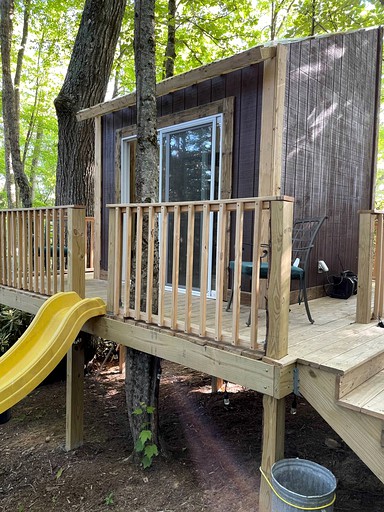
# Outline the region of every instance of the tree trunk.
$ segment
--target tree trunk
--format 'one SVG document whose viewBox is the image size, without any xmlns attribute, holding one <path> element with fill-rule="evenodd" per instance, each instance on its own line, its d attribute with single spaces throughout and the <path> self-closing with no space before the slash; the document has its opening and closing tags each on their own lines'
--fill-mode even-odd
<svg viewBox="0 0 384 512">
<path fill-rule="evenodd" d="M 56 175 L 56 205 L 71 204 L 86 205 L 88 214 L 93 214 L 94 196 L 94 127 L 92 119 L 77 123 L 76 114 L 79 110 L 87 108 L 104 100 L 126 4 L 126 0 L 86 0 L 80 25 L 63 87 L 54 102 L 58 120 L 58 161 Z"/>
<path fill-rule="evenodd" d="M 164 78 L 169 78 L 174 76 L 174 67 L 176 55 L 175 45 L 176 41 L 176 25 L 175 21 L 176 13 L 176 0 L 168 0 L 168 14 L 167 27 L 168 31 L 167 34 L 167 43 L 164 62 Z"/>
<path fill-rule="evenodd" d="M 3 119 L 5 127 L 5 132 L 9 138 L 9 146 L 13 171 L 17 185 L 18 185 L 23 206 L 28 207 L 32 207 L 31 196 L 31 188 L 24 172 L 20 154 L 19 129 L 18 106 L 18 91 L 15 91 L 11 73 L 11 45 L 13 29 L 12 20 L 14 13 L 14 7 L 13 0 L 2 0 L 0 4 L 1 21 L 0 26 L 2 69 L 2 97 Z M 19 61 L 22 62 L 22 53 Z M 18 65 L 18 73 L 21 72 Z"/>
<path fill-rule="evenodd" d="M 156 104 L 156 80 L 154 18 L 155 0 L 136 0 L 135 5 L 135 61 L 137 104 L 137 141 L 135 175 L 136 185 L 136 202 L 155 202 L 158 198 L 158 182 L 159 176 L 156 119 L 157 115 Z M 144 420 L 150 422 L 153 442 L 158 443 L 158 433 L 157 410 L 159 385 L 160 361 L 157 357 L 131 349 L 126 350 L 126 396 L 129 419 L 133 441 L 136 442 L 143 427 L 143 416 L 132 414 L 133 410 L 143 402 L 148 406 L 154 407 L 155 412 Z M 146 265 L 143 261 L 142 276 L 135 276 L 142 279 L 142 291 L 146 289 Z M 156 249 L 153 264 L 158 263 L 158 243 Z M 158 269 L 154 267 L 154 283 L 157 282 Z M 154 311 L 157 311 L 157 297 L 153 298 Z M 157 289 L 156 283 L 152 288 Z M 143 235 L 147 230 L 143 228 Z"/>
</svg>

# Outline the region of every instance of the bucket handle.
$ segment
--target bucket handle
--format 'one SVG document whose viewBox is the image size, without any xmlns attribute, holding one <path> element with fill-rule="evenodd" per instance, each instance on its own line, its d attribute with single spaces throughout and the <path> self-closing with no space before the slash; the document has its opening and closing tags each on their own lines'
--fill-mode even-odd
<svg viewBox="0 0 384 512">
<path fill-rule="evenodd" d="M 273 492 L 281 501 L 289 506 L 299 510 L 310 511 L 322 510 L 333 505 L 336 499 L 336 495 L 334 492 L 334 495 L 332 499 L 328 504 L 316 507 L 304 507 L 293 504 L 284 499 L 282 496 L 280 496 L 274 488 L 267 476 L 261 467 L 260 466 L 259 470 Z"/>
</svg>

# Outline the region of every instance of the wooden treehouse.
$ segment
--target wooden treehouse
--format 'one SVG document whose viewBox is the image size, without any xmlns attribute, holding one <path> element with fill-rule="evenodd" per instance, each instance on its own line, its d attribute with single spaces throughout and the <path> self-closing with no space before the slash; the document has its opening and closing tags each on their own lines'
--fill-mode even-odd
<svg viewBox="0 0 384 512">
<path fill-rule="evenodd" d="M 94 222 L 86 219 L 84 209 L 72 206 L 0 212 L 0 302 L 35 314 L 48 295 L 71 289 L 86 297 L 102 296 L 107 305 L 107 315 L 88 320 L 83 331 L 253 389 L 263 394 L 264 415 L 262 468 L 268 475 L 272 464 L 284 456 L 285 398 L 300 392 L 384 484 L 384 331 L 376 325 L 384 306 L 384 214 L 373 209 L 382 30 L 376 29 L 250 49 L 251 50 L 158 83 L 158 116 L 160 159 L 158 203 L 134 203 L 135 98 L 133 94 L 79 112 L 79 121 L 95 118 L 96 168 Z M 310 322 L 303 303 L 297 304 L 299 290 L 292 281 L 292 233 L 295 219 L 326 216 L 306 268 L 309 302 L 314 323 Z M 67 407 L 67 448 L 72 448 L 82 443 L 82 346 L 74 345 L 68 356 Z M 340 274 L 340 265 L 358 272 L 358 294 L 346 300 L 325 297 L 326 275 L 318 273 L 318 260 L 326 261 L 331 274 Z M 259 511 L 270 511 L 269 487 L 262 479 Z"/>
</svg>

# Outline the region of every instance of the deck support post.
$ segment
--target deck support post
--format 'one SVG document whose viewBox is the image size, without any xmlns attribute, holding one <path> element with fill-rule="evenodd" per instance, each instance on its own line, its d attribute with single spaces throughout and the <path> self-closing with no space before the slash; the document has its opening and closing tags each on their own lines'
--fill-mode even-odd
<svg viewBox="0 0 384 512">
<path fill-rule="evenodd" d="M 289 314 L 290 292 L 291 268 L 292 238 L 293 210 L 293 203 L 284 201 L 272 201 L 271 204 L 270 238 L 271 242 L 270 261 L 270 272 L 267 298 L 268 296 L 267 338 L 266 355 L 271 358 L 275 359 L 279 359 L 287 355 L 288 351 L 288 330 Z"/>
<path fill-rule="evenodd" d="M 370 323 L 372 316 L 372 277 L 373 269 L 374 239 L 375 216 L 372 211 L 361 211 L 359 217 L 359 238 L 358 261 L 358 286 L 357 295 L 356 318 L 356 323 Z M 376 260 L 376 267 L 380 267 L 381 262 Z M 380 278 L 376 284 L 380 287 Z M 376 253 L 377 257 L 381 251 L 379 250 Z M 379 242 L 381 246 L 381 236 Z"/>
<path fill-rule="evenodd" d="M 83 418 L 84 398 L 83 394 L 84 378 L 84 350 L 82 344 L 72 345 L 67 354 L 67 372 L 66 395 L 66 450 L 69 451 L 81 445 L 83 441 Z M 77 292 L 81 297 L 85 297 L 85 248 L 86 244 L 85 233 L 85 208 L 70 208 L 68 211 L 68 289 Z"/>
<path fill-rule="evenodd" d="M 268 290 L 268 301 L 267 308 L 268 316 L 266 356 L 273 359 L 279 359 L 288 354 L 288 323 L 290 292 L 293 209 L 293 203 L 282 201 L 271 201 L 271 235 L 270 274 Z M 262 459 L 261 467 L 266 477 L 270 480 L 270 471 L 274 462 L 284 457 L 285 417 L 285 398 L 277 399 L 271 396 L 263 395 L 263 426 Z M 271 512 L 271 491 L 267 481 L 261 476 L 259 503 L 259 512 Z"/>
<path fill-rule="evenodd" d="M 278 399 L 264 394 L 263 399 L 263 429 L 262 452 L 262 457 L 261 468 L 268 479 L 270 479 L 272 465 L 278 460 L 284 458 L 285 419 L 285 398 Z M 259 498 L 259 512 L 270 512 L 271 508 L 271 490 L 263 475 L 261 475 L 260 491 Z"/>
</svg>

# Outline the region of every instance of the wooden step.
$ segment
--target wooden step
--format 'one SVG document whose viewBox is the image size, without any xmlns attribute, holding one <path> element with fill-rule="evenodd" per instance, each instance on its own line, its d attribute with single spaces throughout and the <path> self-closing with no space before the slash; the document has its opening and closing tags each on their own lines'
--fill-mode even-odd
<svg viewBox="0 0 384 512">
<path fill-rule="evenodd" d="M 363 358 L 363 354 L 361 354 L 362 358 L 357 365 L 350 368 L 338 376 L 338 386 L 336 392 L 336 399 L 342 399 L 354 390 L 360 387 L 364 383 L 383 370 L 384 370 L 384 347 L 382 352 L 374 354 L 367 354 L 365 361 Z M 359 349 L 361 351 L 360 346 Z"/>
<path fill-rule="evenodd" d="M 384 370 L 382 370 L 373 376 L 347 394 L 342 398 L 338 400 L 338 404 L 349 409 L 355 410 L 368 415 L 384 420 Z"/>
</svg>

